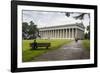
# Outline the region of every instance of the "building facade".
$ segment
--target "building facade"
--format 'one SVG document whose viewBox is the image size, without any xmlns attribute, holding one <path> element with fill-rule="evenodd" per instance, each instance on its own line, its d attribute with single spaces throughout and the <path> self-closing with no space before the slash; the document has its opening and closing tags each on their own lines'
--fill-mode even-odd
<svg viewBox="0 0 100 73">
<path fill-rule="evenodd" d="M 77 38 L 82 39 L 84 38 L 84 32 L 85 28 L 83 24 L 81 23 L 75 23 L 77 24 L 73 24 L 61 25 L 57 26 L 47 27 L 39 28 L 39 34 L 41 37 L 41 39 L 73 39 Z"/>
</svg>

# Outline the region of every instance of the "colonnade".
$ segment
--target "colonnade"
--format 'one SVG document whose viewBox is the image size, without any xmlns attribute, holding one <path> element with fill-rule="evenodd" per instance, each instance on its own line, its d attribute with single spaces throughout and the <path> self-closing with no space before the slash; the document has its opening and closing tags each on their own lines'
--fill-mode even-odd
<svg viewBox="0 0 100 73">
<path fill-rule="evenodd" d="M 75 39 L 73 38 L 77 37 L 78 33 L 78 29 L 76 28 L 69 28 L 65 29 L 59 29 L 47 30 L 43 30 L 39 31 L 39 35 L 40 33 L 41 38 L 46 39 L 50 38 L 51 39 L 61 39 L 59 38 L 64 39 Z M 81 33 L 81 32 L 80 31 L 80 33 Z"/>
</svg>

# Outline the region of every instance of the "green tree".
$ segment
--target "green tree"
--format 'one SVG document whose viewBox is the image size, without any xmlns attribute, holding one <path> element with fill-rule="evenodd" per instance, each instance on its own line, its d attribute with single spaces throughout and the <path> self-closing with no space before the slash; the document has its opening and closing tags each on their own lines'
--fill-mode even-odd
<svg viewBox="0 0 100 73">
<path fill-rule="evenodd" d="M 23 39 L 27 38 L 28 34 L 28 23 L 27 22 L 23 22 L 22 25 L 22 35 Z"/>
<path fill-rule="evenodd" d="M 90 39 L 90 26 L 89 24 L 86 28 L 87 32 L 86 32 L 84 37 L 86 38 L 84 39 Z"/>
<path fill-rule="evenodd" d="M 30 36 L 30 39 L 36 39 L 38 35 L 38 30 L 37 25 L 34 25 L 36 24 L 32 21 L 30 21 L 29 30 L 29 32 L 28 32 Z"/>
<path fill-rule="evenodd" d="M 87 36 L 89 40 L 90 38 L 90 25 L 88 25 L 87 28 L 88 33 Z"/>
</svg>

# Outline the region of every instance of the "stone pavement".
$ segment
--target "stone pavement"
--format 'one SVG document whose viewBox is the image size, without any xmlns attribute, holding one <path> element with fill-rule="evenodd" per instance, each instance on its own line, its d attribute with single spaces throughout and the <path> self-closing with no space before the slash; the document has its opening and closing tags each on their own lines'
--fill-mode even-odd
<svg viewBox="0 0 100 73">
<path fill-rule="evenodd" d="M 71 43 L 66 45 L 66 44 L 58 49 L 48 52 L 40 56 L 35 58 L 34 60 L 37 61 L 50 61 L 63 60 L 72 60 L 85 59 L 89 59 L 90 57 L 90 53 L 83 48 L 82 46 L 82 42 L 80 39 L 77 43 L 74 41 Z"/>
</svg>

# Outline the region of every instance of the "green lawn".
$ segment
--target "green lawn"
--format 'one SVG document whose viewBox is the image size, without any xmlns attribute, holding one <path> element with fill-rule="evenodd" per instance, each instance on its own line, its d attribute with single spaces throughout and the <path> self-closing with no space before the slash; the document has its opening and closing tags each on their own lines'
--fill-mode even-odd
<svg viewBox="0 0 100 73">
<path fill-rule="evenodd" d="M 90 49 L 90 40 L 83 40 L 82 43 L 84 48 L 89 51 Z"/>
<path fill-rule="evenodd" d="M 62 45 L 67 44 L 71 42 L 71 40 L 60 39 L 58 40 L 59 39 L 53 40 L 46 40 L 40 39 L 42 40 L 38 39 L 37 38 L 37 43 L 40 42 L 38 43 L 43 42 L 41 43 L 46 42 L 50 42 L 51 44 L 51 46 L 47 49 L 44 48 L 46 47 L 42 48 L 41 47 L 36 50 L 31 50 L 31 47 L 28 45 L 34 41 L 35 40 L 23 40 L 23 44 L 22 55 L 22 61 L 24 62 L 28 62 L 34 60 L 34 58 L 40 55 L 49 51 L 57 49 L 62 46 Z"/>
</svg>

